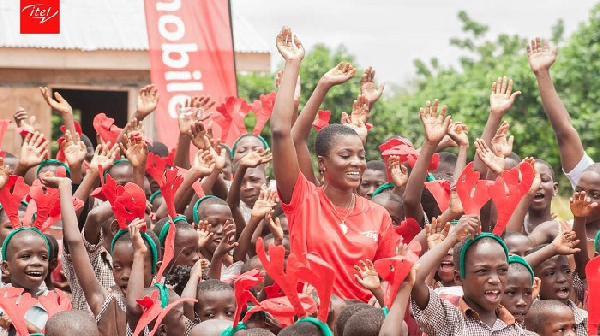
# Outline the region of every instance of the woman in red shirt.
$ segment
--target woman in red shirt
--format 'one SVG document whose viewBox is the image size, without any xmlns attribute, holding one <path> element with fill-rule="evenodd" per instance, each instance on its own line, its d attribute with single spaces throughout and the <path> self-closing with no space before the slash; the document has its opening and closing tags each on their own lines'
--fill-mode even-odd
<svg viewBox="0 0 600 336">
<path fill-rule="evenodd" d="M 395 255 L 397 236 L 392 229 L 390 216 L 384 208 L 355 194 L 354 190 L 360 185 L 361 176 L 366 168 L 365 150 L 360 137 L 353 129 L 342 125 L 331 125 L 324 128 L 318 133 L 315 147 L 320 169 L 324 175 L 323 187 L 317 187 L 301 173 L 291 131 L 294 109 L 294 90 L 302 58 L 306 52 L 297 37 L 293 37 L 290 30 L 284 28 L 277 37 L 277 47 L 285 61 L 284 69 L 271 120 L 273 165 L 282 206 L 288 218 L 290 238 L 291 251 L 300 256 L 304 253 L 316 253 L 333 267 L 336 273 L 334 284 L 334 293 L 345 299 L 359 299 L 365 301 L 369 299 L 370 293 L 360 286 L 354 279 L 354 266 L 361 260 L 369 259 L 374 260 Z M 319 94 L 318 89 L 312 95 Z"/>
</svg>

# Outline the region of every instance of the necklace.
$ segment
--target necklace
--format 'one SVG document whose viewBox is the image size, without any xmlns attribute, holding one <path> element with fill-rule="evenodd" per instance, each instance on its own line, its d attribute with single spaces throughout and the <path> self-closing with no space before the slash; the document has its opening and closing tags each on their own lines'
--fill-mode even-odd
<svg viewBox="0 0 600 336">
<path fill-rule="evenodd" d="M 354 193 L 352 193 L 352 198 L 350 202 L 350 205 L 345 206 L 344 208 L 348 209 L 345 215 L 341 216 L 336 207 L 331 201 L 328 196 L 327 198 L 330 204 L 332 209 L 334 212 L 337 219 L 341 221 L 339 225 L 344 235 L 348 233 L 348 228 L 346 224 L 345 225 L 345 220 L 351 215 L 354 209 L 355 205 L 356 198 Z M 326 188 L 325 186 L 324 191 Z"/>
</svg>

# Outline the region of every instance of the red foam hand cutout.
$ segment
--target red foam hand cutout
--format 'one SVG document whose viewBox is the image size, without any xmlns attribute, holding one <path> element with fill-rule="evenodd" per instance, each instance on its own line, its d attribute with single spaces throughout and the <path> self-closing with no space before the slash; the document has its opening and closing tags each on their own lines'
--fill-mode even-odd
<svg viewBox="0 0 600 336">
<path fill-rule="evenodd" d="M 18 335 L 28 335 L 30 334 L 27 327 L 24 316 L 29 309 L 39 302 L 28 293 L 25 293 L 23 288 L 8 287 L 0 288 L 0 308 L 10 317 L 13 326 L 17 332 Z"/>
<path fill-rule="evenodd" d="M 285 248 L 282 245 L 276 246 L 272 243 L 269 247 L 269 257 L 267 258 L 264 247 L 264 242 L 262 238 L 259 238 L 256 243 L 256 250 L 258 257 L 262 264 L 265 270 L 274 281 L 278 283 L 282 290 L 286 295 L 296 310 L 296 315 L 300 318 L 306 317 L 306 313 L 302 307 L 298 298 L 298 294 L 296 290 L 297 275 L 290 271 L 286 274 L 284 270 Z"/>
<path fill-rule="evenodd" d="M 497 221 L 492 233 L 498 235 L 502 235 L 507 224 L 523 196 L 531 186 L 534 176 L 534 169 L 529 163 L 521 163 L 519 166 L 508 171 L 503 171 L 500 177 L 498 177 L 493 185 L 489 186 L 489 193 L 497 209 Z"/>
<path fill-rule="evenodd" d="M 250 301 L 255 305 L 259 305 L 259 302 L 249 290 L 251 288 L 255 285 L 264 280 L 264 278 L 256 268 L 252 270 L 244 273 L 237 278 L 234 283 L 234 292 L 236 300 L 236 307 L 234 319 L 234 327 L 237 326 L 240 320 L 240 316 L 242 311 L 246 310 L 247 302 Z"/>
<path fill-rule="evenodd" d="M 600 321 L 600 256 L 597 256 L 589 261 L 585 269 L 586 276 L 588 284 L 588 335 L 597 335 L 599 331 Z"/>
<path fill-rule="evenodd" d="M 153 153 L 148 153 L 145 169 L 148 174 L 154 178 L 156 182 L 160 184 L 165 170 L 169 167 L 172 167 L 174 163 L 174 158 L 175 152 L 171 151 L 168 156 L 164 158 L 157 155 Z"/>
<path fill-rule="evenodd" d="M 317 119 L 313 121 L 312 126 L 318 131 L 319 131 L 323 128 L 329 125 L 329 124 L 331 113 L 329 110 L 319 110 Z"/>
<path fill-rule="evenodd" d="M 36 218 L 35 223 L 32 225 L 40 230 L 42 228 L 44 223 L 48 218 L 51 210 L 55 207 L 56 203 L 59 203 L 59 190 L 56 188 L 47 188 L 43 186 L 42 182 L 37 178 L 32 184 L 29 194 L 31 198 L 35 201 L 36 213 Z M 30 218 L 28 215 L 26 218 Z"/>
<path fill-rule="evenodd" d="M 138 218 L 144 218 L 146 206 L 146 199 L 144 190 L 134 183 L 129 182 L 124 186 L 117 186 L 116 191 L 116 196 L 112 205 L 112 209 L 121 229 L 127 228 L 127 221 L 131 221 Z"/>
<path fill-rule="evenodd" d="M 408 162 L 413 169 L 420 154 L 421 153 L 405 142 L 399 139 L 392 139 L 379 147 L 382 151 L 382 155 L 386 163 L 391 155 L 395 155 L 399 157 L 399 163 Z M 427 168 L 428 172 L 437 169 L 439 162 L 439 154 L 434 153 L 430 162 Z"/>
<path fill-rule="evenodd" d="M 11 123 L 11 121 L 9 120 L 0 120 L 0 148 L 2 148 L 2 141 L 9 123 Z"/>
<path fill-rule="evenodd" d="M 82 135 L 83 134 L 81 126 L 78 121 L 73 121 L 74 123 L 74 127 L 76 132 L 80 135 Z M 65 125 L 61 125 L 60 128 L 61 131 L 64 135 L 66 132 L 66 127 Z"/>
<path fill-rule="evenodd" d="M 272 113 L 276 97 L 276 92 L 274 91 L 268 94 L 262 94 L 259 96 L 259 100 L 255 100 L 252 106 L 252 110 L 256 116 L 257 120 L 255 126 L 253 130 L 253 134 L 259 135 L 263 129 L 266 123 L 269 119 Z"/>
<path fill-rule="evenodd" d="M 15 229 L 22 226 L 18 213 L 18 210 L 20 203 L 29 192 L 30 187 L 25 183 L 23 177 L 14 175 L 10 175 L 4 187 L 0 191 L 0 204 L 2 204 L 3 208 L 13 227 Z"/>
<path fill-rule="evenodd" d="M 312 284 L 317 292 L 320 299 L 320 305 L 318 309 L 318 319 L 327 324 L 327 319 L 329 312 L 330 301 L 335 275 L 333 268 L 321 258 L 314 254 L 310 253 L 311 254 L 304 254 L 301 264 L 297 267 L 298 273 L 298 280 Z M 290 254 L 288 258 L 288 269 L 290 268 L 290 264 L 294 264 L 295 254 Z"/>
<path fill-rule="evenodd" d="M 243 98 L 228 97 L 224 103 L 216 108 L 217 112 L 212 115 L 212 119 L 216 125 L 220 126 L 220 137 L 214 128 L 212 134 L 221 139 L 224 143 L 230 147 L 232 147 L 236 139 L 247 132 L 245 127 L 244 120 L 251 108 Z"/>
<path fill-rule="evenodd" d="M 178 305 L 183 302 L 189 301 L 190 302 L 197 302 L 197 300 L 190 298 L 181 298 L 171 303 L 161 310 L 159 314 L 156 318 L 155 324 L 153 329 L 150 331 L 149 336 L 152 336 L 156 333 L 162 322 L 162 321 L 170 311 Z"/>
<path fill-rule="evenodd" d="M 388 291 L 389 291 L 385 298 L 385 306 L 390 307 L 396 296 L 398 290 L 402 282 L 412 268 L 414 263 L 419 259 L 420 247 L 420 243 L 414 241 L 409 244 L 409 251 L 406 256 L 397 256 L 390 258 L 380 259 L 374 262 L 375 268 L 381 277 L 390 284 Z"/>
<path fill-rule="evenodd" d="M 479 180 L 480 176 L 479 172 L 473 170 L 473 162 L 470 162 L 465 168 L 456 182 L 456 191 L 461 201 L 465 215 L 479 215 L 481 207 L 491 198 L 488 192 L 488 187 L 485 181 Z"/>
<path fill-rule="evenodd" d="M 138 335 L 145 327 L 159 315 L 162 309 L 159 290 L 157 289 L 151 293 L 150 297 L 146 296 L 142 299 L 136 301 L 139 305 L 145 308 L 143 314 L 139 319 L 136 328 L 133 333 L 134 336 Z"/>
<path fill-rule="evenodd" d="M 103 201 L 108 201 L 111 205 L 114 204 L 117 194 L 117 190 L 116 192 L 117 187 L 116 182 L 109 174 L 104 174 L 104 170 L 100 164 L 98 168 L 101 183 L 101 187 L 94 190 L 90 195 Z M 104 178 L 101 177 L 104 176 Z"/>
<path fill-rule="evenodd" d="M 174 201 L 174 196 L 176 192 L 180 187 L 183 181 L 183 177 L 178 174 L 178 170 L 174 169 L 166 170 L 163 181 L 160 187 L 161 192 L 164 201 L 167 205 L 168 212 L 171 218 L 175 218 L 177 215 L 175 208 Z"/>
<path fill-rule="evenodd" d="M 445 180 L 437 180 L 430 182 L 425 182 L 425 187 L 432 195 L 436 201 L 441 212 L 446 211 L 449 205 L 451 187 L 449 181 Z"/>
<path fill-rule="evenodd" d="M 195 181 L 192 185 L 192 187 L 199 199 L 205 196 L 205 194 L 200 181 Z"/>
<path fill-rule="evenodd" d="M 419 223 L 413 218 L 406 218 L 400 225 L 396 226 L 394 230 L 398 235 L 402 237 L 402 242 L 408 243 L 412 241 L 416 235 L 420 233 L 421 229 Z"/>
<path fill-rule="evenodd" d="M 164 246 L 164 250 L 162 262 L 161 266 L 156 275 L 155 280 L 158 282 L 160 282 L 162 278 L 162 275 L 171 261 L 172 261 L 174 257 L 175 243 L 175 238 L 176 228 L 171 219 L 168 220 L 172 222 L 169 226 L 167 235 L 165 239 Z"/>
<path fill-rule="evenodd" d="M 51 210 L 46 221 L 43 224 L 40 230 L 43 232 L 53 225 L 57 223 L 61 218 L 61 213 L 60 202 L 56 202 L 54 206 Z M 73 195 L 72 199 L 74 210 L 77 211 L 84 206 L 84 202 Z"/>
<path fill-rule="evenodd" d="M 297 308 L 290 302 L 289 297 L 281 297 L 261 301 L 259 305 L 252 307 L 246 314 L 243 320 L 245 322 L 250 318 L 253 313 L 261 311 L 267 312 L 273 316 L 280 323 L 283 328 L 294 323 L 294 315 L 295 317 Z M 317 309 L 315 304 L 311 297 L 305 294 L 299 294 L 298 299 L 302 309 L 309 314 L 315 313 Z"/>
<path fill-rule="evenodd" d="M 72 304 L 67 294 L 59 289 L 54 289 L 54 291 L 50 292 L 46 295 L 38 297 L 38 301 L 44 308 L 48 314 L 48 318 L 59 312 L 72 310 Z"/>
<path fill-rule="evenodd" d="M 114 145 L 116 141 L 122 130 L 114 124 L 114 118 L 108 118 L 105 113 L 98 113 L 94 118 L 93 122 L 93 126 L 97 133 L 99 135 L 103 142 L 110 142 Z"/>
</svg>

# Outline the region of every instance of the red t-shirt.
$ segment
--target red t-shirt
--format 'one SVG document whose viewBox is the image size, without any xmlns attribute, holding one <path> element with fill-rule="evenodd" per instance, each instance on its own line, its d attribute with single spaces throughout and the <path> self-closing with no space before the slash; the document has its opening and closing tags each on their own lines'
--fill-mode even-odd
<svg viewBox="0 0 600 336">
<path fill-rule="evenodd" d="M 290 204 L 281 204 L 288 218 L 291 252 L 299 256 L 305 253 L 314 253 L 318 255 L 331 265 L 335 272 L 334 293 L 344 299 L 358 299 L 366 302 L 371 297 L 371 293 L 357 283 L 354 277 L 354 265 L 358 265 L 359 260 L 374 260 L 394 256 L 398 239 L 392 228 L 391 219 L 387 211 L 382 207 L 357 195 L 354 209 L 345 221 L 347 232 L 343 232 L 341 221 L 332 208 L 332 204 L 324 193 L 323 188 L 318 188 L 306 179 L 304 175 L 300 173 L 296 182 Z M 348 210 L 337 206 L 338 215 L 344 216 Z"/>
</svg>

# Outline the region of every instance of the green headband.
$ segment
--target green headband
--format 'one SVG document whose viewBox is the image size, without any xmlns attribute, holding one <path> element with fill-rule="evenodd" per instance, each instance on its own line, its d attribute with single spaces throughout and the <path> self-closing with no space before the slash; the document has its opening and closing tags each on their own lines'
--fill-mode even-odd
<svg viewBox="0 0 600 336">
<path fill-rule="evenodd" d="M 126 158 L 122 158 L 114 160 L 113 167 L 122 162 L 128 162 L 130 161 Z M 106 175 L 107 175 L 110 168 L 105 170 L 104 169 L 103 175 L 105 183 L 106 183 Z"/>
<path fill-rule="evenodd" d="M 384 318 L 388 316 L 389 315 L 389 311 L 388 307 L 384 306 L 382 309 L 384 316 Z"/>
<path fill-rule="evenodd" d="M 221 336 L 233 336 L 237 331 L 241 330 L 245 330 L 247 329 L 246 325 L 242 322 L 239 322 L 237 326 L 233 327 L 234 326 L 229 327 L 221 333 Z"/>
<path fill-rule="evenodd" d="M 156 266 L 158 257 L 157 248 L 155 243 L 146 232 L 140 232 L 141 237 L 149 244 L 150 248 L 152 263 L 151 262 L 152 271 L 151 269 L 152 275 L 156 275 Z M 128 232 L 128 229 L 120 229 L 115 235 L 111 243 L 110 250 L 111 256 L 114 250 L 114 246 L 116 242 L 120 237 Z"/>
<path fill-rule="evenodd" d="M 506 245 L 502 239 L 498 236 L 491 233 L 485 232 L 475 236 L 474 239 L 470 239 L 465 242 L 461 250 L 460 259 L 460 270 L 461 278 L 465 278 L 466 273 L 465 270 L 465 264 L 464 260 L 465 260 L 466 253 L 470 246 L 475 242 L 481 239 L 487 237 L 496 240 L 503 248 L 508 262 L 508 249 Z"/>
<path fill-rule="evenodd" d="M 395 187 L 395 186 L 392 182 L 388 182 L 378 187 L 373 194 L 372 197 L 374 197 L 379 194 L 383 192 L 383 191 L 387 189 L 391 189 Z"/>
<path fill-rule="evenodd" d="M 159 240 L 159 241 L 164 248 L 164 243 L 167 235 L 168 235 L 169 228 L 171 224 L 171 221 L 167 221 L 163 226 L 158 236 Z M 187 224 L 187 220 L 186 217 L 182 215 L 178 215 L 173 219 L 173 223 L 174 223 L 181 221 L 185 221 Z"/>
<path fill-rule="evenodd" d="M 599 248 L 600 233 L 600 230 L 596 235 L 594 241 L 594 249 L 596 253 L 600 253 Z"/>
<path fill-rule="evenodd" d="M 513 255 L 509 256 L 508 260 L 509 266 L 511 263 L 515 263 L 520 264 L 526 267 L 529 272 L 531 276 L 532 282 L 533 285 L 534 281 L 534 271 L 525 259 L 518 255 Z"/>
<path fill-rule="evenodd" d="M 271 148 L 270 147 L 266 141 L 262 136 L 258 135 L 251 134 L 247 134 L 241 136 L 234 142 L 232 147 L 230 151 L 231 153 L 231 159 L 235 158 L 234 157 L 235 149 L 239 141 L 243 138 L 249 136 L 254 136 L 258 138 L 263 144 L 265 149 Z"/>
<path fill-rule="evenodd" d="M 164 308 L 168 305 L 168 288 L 163 284 L 159 282 L 157 282 L 153 285 L 159 290 L 159 292 L 161 303 L 161 307 Z"/>
<path fill-rule="evenodd" d="M 18 228 L 11 231 L 6 237 L 2 245 L 2 260 L 7 260 L 6 255 L 7 247 L 9 242 L 14 236 L 16 234 L 21 231 L 28 230 L 32 231 L 39 234 L 44 240 L 45 241 L 48 248 L 48 260 L 52 260 L 51 250 L 49 242 L 45 235 L 38 229 L 34 227 L 25 227 L 23 226 Z"/>
<path fill-rule="evenodd" d="M 193 207 L 193 219 L 195 224 L 198 224 L 199 222 L 198 210 L 200 203 L 207 199 L 212 198 L 219 198 L 213 195 L 207 195 L 197 200 Z"/>
<path fill-rule="evenodd" d="M 436 181 L 436 180 L 433 174 L 428 172 L 426 176 L 426 182 L 431 182 Z"/>
<path fill-rule="evenodd" d="M 36 176 L 39 175 L 40 170 L 45 166 L 50 165 L 57 165 L 62 166 L 65 168 L 67 177 L 71 177 L 71 174 L 70 169 L 67 164 L 61 161 L 54 159 L 45 159 L 39 164 L 37 169 L 36 172 Z"/>
<path fill-rule="evenodd" d="M 161 191 L 159 190 L 155 191 L 149 198 L 149 202 L 152 204 L 154 200 L 155 200 L 158 195 L 161 195 Z"/>
<path fill-rule="evenodd" d="M 333 336 L 333 334 L 328 325 L 319 320 L 319 319 L 311 317 L 305 317 L 307 318 L 302 318 L 297 321 L 296 323 L 306 322 L 311 323 L 317 326 L 322 332 L 324 336 Z"/>
</svg>

